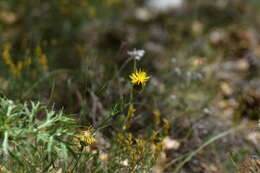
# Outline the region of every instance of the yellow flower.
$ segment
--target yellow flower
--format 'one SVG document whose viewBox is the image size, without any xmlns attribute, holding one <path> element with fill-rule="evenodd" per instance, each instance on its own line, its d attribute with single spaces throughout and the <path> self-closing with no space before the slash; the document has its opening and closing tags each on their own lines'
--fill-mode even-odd
<svg viewBox="0 0 260 173">
<path fill-rule="evenodd" d="M 86 131 L 82 131 L 78 134 L 76 136 L 80 142 L 84 145 L 89 145 L 93 144 L 96 140 L 93 135 L 93 134 L 91 130 L 84 130 Z"/>
<path fill-rule="evenodd" d="M 137 70 L 130 75 L 129 76 L 131 80 L 131 83 L 135 85 L 145 85 L 148 80 L 150 77 L 151 76 L 148 76 L 146 72 L 141 70 L 140 68 L 139 70 Z"/>
</svg>

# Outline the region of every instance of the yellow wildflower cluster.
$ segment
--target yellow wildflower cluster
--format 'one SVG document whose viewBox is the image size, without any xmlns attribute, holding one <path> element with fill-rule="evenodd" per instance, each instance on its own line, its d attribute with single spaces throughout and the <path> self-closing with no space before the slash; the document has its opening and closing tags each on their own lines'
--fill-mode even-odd
<svg viewBox="0 0 260 173">
<path fill-rule="evenodd" d="M 76 144 L 79 144 L 85 146 L 93 144 L 96 140 L 94 136 L 93 135 L 93 131 L 90 129 L 82 131 L 80 133 L 76 135 L 77 140 Z"/>
<path fill-rule="evenodd" d="M 32 64 L 32 60 L 31 58 L 27 58 L 21 61 L 18 61 L 17 64 L 14 62 L 10 53 L 11 45 L 9 44 L 5 44 L 3 47 L 2 57 L 4 61 L 4 62 L 8 67 L 10 72 L 15 76 L 19 77 L 21 74 L 22 70 L 26 68 Z"/>
<path fill-rule="evenodd" d="M 134 150 L 133 148 L 130 152 L 130 161 L 135 165 L 144 158 L 147 151 L 146 150 L 146 141 L 145 141 L 142 139 L 135 139 L 136 144 L 134 148 Z"/>
<path fill-rule="evenodd" d="M 122 134 L 118 134 L 117 137 L 117 141 L 122 148 L 123 152 L 127 154 L 127 158 L 126 158 L 129 164 L 134 165 L 139 165 L 144 161 L 148 154 L 152 157 L 150 157 L 154 162 L 158 157 L 163 149 L 163 144 L 161 139 L 158 135 L 158 131 L 153 131 L 150 137 L 146 140 L 139 138 L 134 138 L 132 134 L 130 133 Z"/>
<path fill-rule="evenodd" d="M 123 150 L 123 152 L 129 154 L 127 155 L 128 157 L 129 163 L 133 165 L 139 164 L 140 161 L 144 158 L 146 153 L 148 153 L 147 148 L 148 150 L 147 145 L 148 144 L 145 140 L 137 138 L 133 138 L 132 134 L 130 133 L 126 133 L 128 134 L 120 134 L 117 136 L 117 140 L 118 142 L 121 146 Z"/>
<path fill-rule="evenodd" d="M 48 69 L 48 60 L 46 55 L 42 52 L 42 48 L 39 46 L 37 46 L 35 50 L 35 56 L 37 56 L 39 60 L 39 63 L 45 71 L 46 70 Z"/>
<path fill-rule="evenodd" d="M 162 140 L 159 136 L 158 137 L 159 133 L 160 132 L 156 131 L 153 130 L 151 135 L 149 139 L 151 144 L 152 144 L 151 149 L 151 151 L 155 152 L 152 154 L 154 154 L 153 156 L 155 160 L 157 159 L 160 154 L 163 150 L 163 144 Z"/>
<path fill-rule="evenodd" d="M 123 146 L 123 151 L 126 151 L 124 152 L 131 150 L 131 147 L 133 143 L 133 137 L 131 133 L 126 133 L 128 134 L 118 134 L 117 137 L 117 142 Z"/>
</svg>

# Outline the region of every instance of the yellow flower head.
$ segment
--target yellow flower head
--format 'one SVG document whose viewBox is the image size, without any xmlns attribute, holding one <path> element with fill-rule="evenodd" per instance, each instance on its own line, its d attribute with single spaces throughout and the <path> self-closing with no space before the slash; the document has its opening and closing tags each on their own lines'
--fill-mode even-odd
<svg viewBox="0 0 260 173">
<path fill-rule="evenodd" d="M 129 76 L 131 80 L 131 83 L 135 85 L 145 85 L 148 80 L 150 77 L 151 76 L 148 76 L 146 72 L 141 70 L 140 68 L 139 70 L 137 70 L 130 75 Z"/>
<path fill-rule="evenodd" d="M 84 130 L 86 131 L 82 131 L 78 134 L 76 136 L 80 142 L 81 143 L 84 145 L 90 145 L 94 143 L 96 141 L 94 135 L 93 137 L 93 133 L 92 130 Z"/>
</svg>

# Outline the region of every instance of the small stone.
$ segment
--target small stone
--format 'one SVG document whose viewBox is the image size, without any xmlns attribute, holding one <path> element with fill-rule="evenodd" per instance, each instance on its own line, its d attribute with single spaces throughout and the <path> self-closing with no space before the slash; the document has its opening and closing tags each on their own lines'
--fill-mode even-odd
<svg viewBox="0 0 260 173">
<path fill-rule="evenodd" d="M 164 138 L 163 141 L 164 148 L 168 150 L 173 149 L 173 150 L 177 150 L 180 146 L 180 142 L 171 138 L 168 136 Z"/>
</svg>

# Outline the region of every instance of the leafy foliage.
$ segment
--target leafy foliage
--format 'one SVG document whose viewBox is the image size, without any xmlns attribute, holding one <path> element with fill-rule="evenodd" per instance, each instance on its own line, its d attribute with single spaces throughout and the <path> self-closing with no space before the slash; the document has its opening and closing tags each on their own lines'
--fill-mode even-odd
<svg viewBox="0 0 260 173">
<path fill-rule="evenodd" d="M 73 154 L 70 147 L 72 146 L 68 140 L 74 135 L 75 129 L 75 121 L 71 118 L 65 116 L 63 112 L 55 112 L 54 110 L 48 111 L 46 107 L 39 103 L 32 102 L 29 104 L 17 104 L 12 101 L 5 98 L 0 98 L 0 111 L 1 117 L 0 126 L 1 146 L 0 151 L 2 159 L 2 164 L 4 163 L 5 167 L 12 170 L 23 170 L 30 169 L 26 171 L 32 172 L 37 170 L 46 171 L 51 164 L 58 159 L 68 159 L 69 155 Z"/>
</svg>

